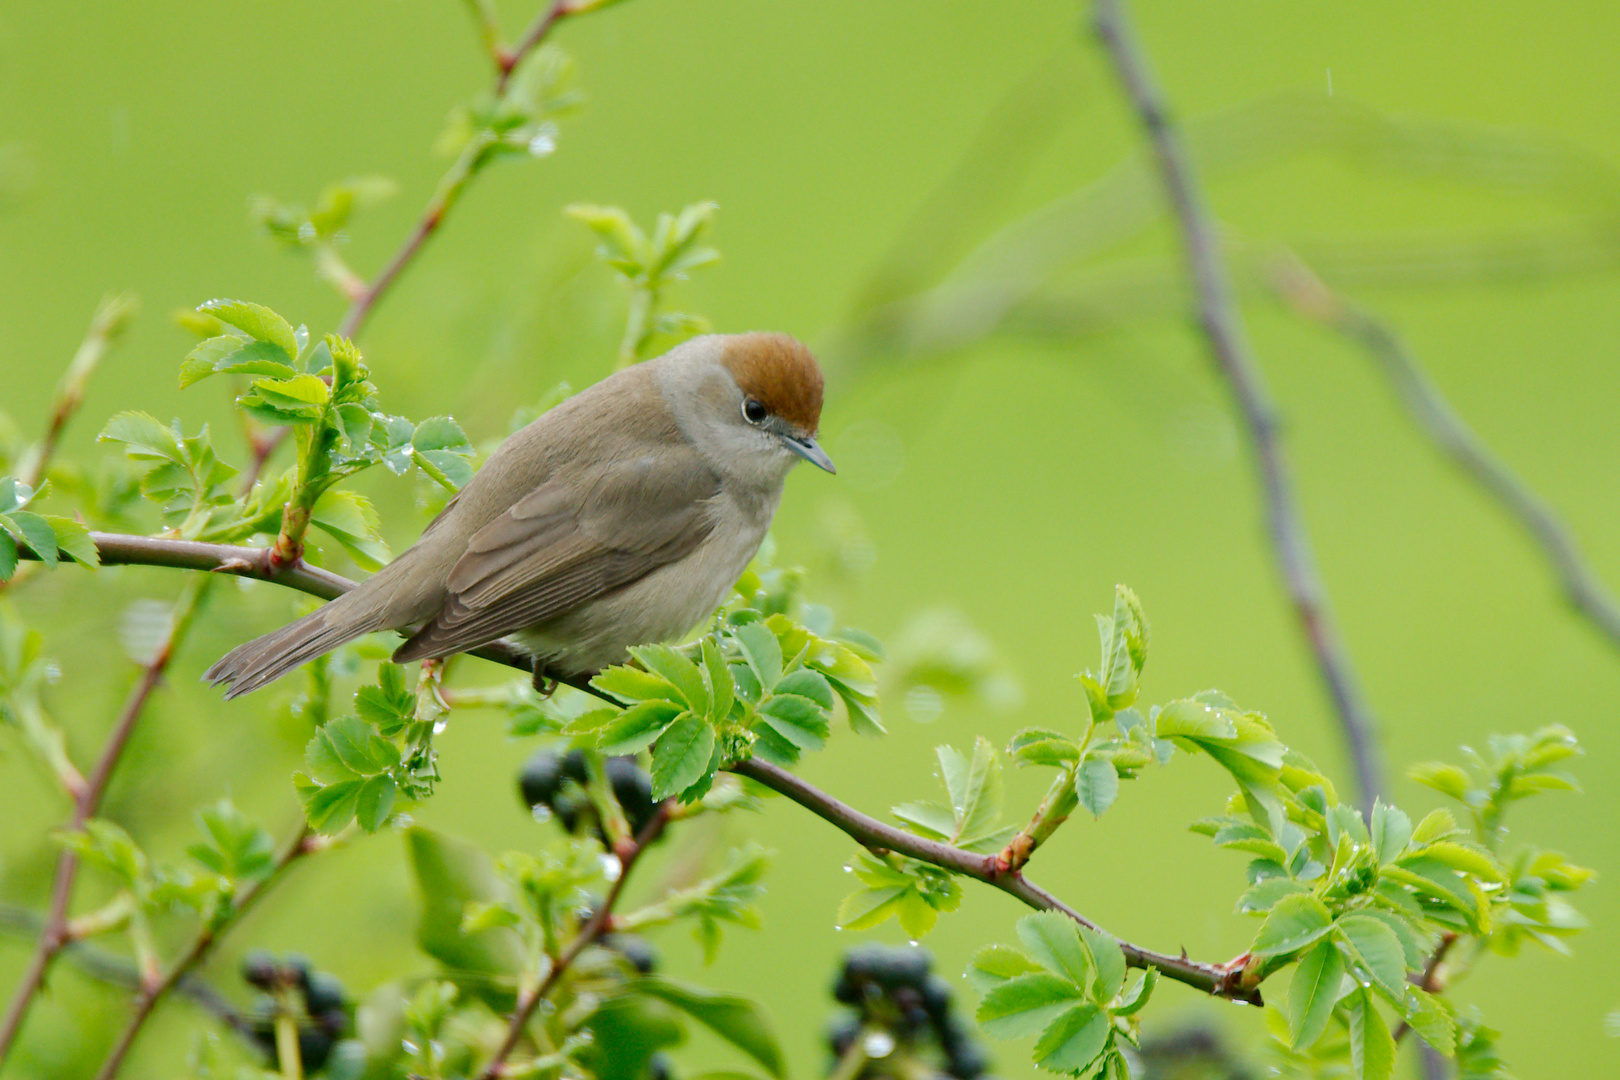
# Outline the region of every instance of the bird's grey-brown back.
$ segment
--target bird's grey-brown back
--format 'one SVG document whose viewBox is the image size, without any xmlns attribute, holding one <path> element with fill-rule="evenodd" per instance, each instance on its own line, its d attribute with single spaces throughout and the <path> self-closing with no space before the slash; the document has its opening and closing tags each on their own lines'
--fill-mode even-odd
<svg viewBox="0 0 1620 1080">
<path fill-rule="evenodd" d="M 564 401 L 509 438 L 408 551 L 357 589 L 287 628 L 237 648 L 204 676 L 228 684 L 230 697 L 256 688 L 297 664 L 373 629 L 419 627 L 395 655 L 401 661 L 452 654 L 513 634 L 561 673 L 580 673 L 622 660 L 628 646 L 682 635 L 716 608 L 761 543 L 779 501 L 785 474 L 799 456 L 832 467 L 813 440 L 821 406 L 821 373 L 807 349 L 786 335 L 749 334 L 696 338 L 655 359 L 624 370 Z"/>
</svg>

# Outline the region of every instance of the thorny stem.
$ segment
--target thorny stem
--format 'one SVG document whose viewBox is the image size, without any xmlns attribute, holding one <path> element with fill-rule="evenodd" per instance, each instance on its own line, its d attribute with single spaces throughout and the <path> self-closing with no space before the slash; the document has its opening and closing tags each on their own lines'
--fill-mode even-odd
<svg viewBox="0 0 1620 1080">
<path fill-rule="evenodd" d="M 638 858 L 662 832 L 669 819 L 672 801 L 666 800 L 657 809 L 630 844 L 621 846 L 618 852 L 622 867 L 603 900 L 563 951 L 552 962 L 546 974 L 537 986 L 520 993 L 504 1039 L 481 1074 L 482 1080 L 498 1080 L 505 1073 L 505 1063 L 520 1042 L 535 1010 L 553 989 L 576 958 L 609 929 L 613 909 Z"/>
<path fill-rule="evenodd" d="M 1220 239 L 1195 178 L 1194 170 L 1144 55 L 1128 27 L 1120 0 L 1096 0 L 1092 14 L 1095 30 L 1115 68 L 1120 83 L 1149 140 L 1183 241 L 1187 268 L 1195 291 L 1198 323 L 1219 370 L 1231 390 L 1248 431 L 1263 488 L 1269 532 L 1282 575 L 1320 673 L 1332 698 L 1357 778 L 1362 810 L 1366 814 L 1385 790 L 1384 769 L 1372 715 L 1333 618 L 1325 586 L 1318 574 L 1281 442 L 1279 415 L 1245 333 L 1222 257 Z"/>
<path fill-rule="evenodd" d="M 1272 288 L 1300 314 L 1339 332 L 1362 347 L 1391 382 L 1409 414 L 1443 454 L 1506 509 L 1539 546 L 1558 579 L 1569 603 L 1615 646 L 1620 649 L 1620 604 L 1585 558 L 1578 540 L 1549 504 L 1514 472 L 1454 409 L 1392 327 L 1333 291 L 1299 260 L 1290 257 L 1272 269 Z"/>
<path fill-rule="evenodd" d="M 111 1080 L 117 1074 L 141 1030 L 159 1002 L 195 969 L 224 932 L 238 921 L 269 889 L 297 859 L 324 846 L 305 823 L 278 853 L 268 873 L 241 892 L 223 917 L 201 928 L 185 952 L 173 962 L 157 981 L 143 985 L 136 994 L 135 1011 L 96 1074 L 96 1080 Z"/>
<path fill-rule="evenodd" d="M 729 766 L 729 770 L 771 788 L 830 823 L 869 849 L 896 852 L 980 881 L 1008 893 L 1034 909 L 1059 911 L 1089 929 L 1106 933 L 1102 928 L 1017 872 L 997 869 L 997 856 L 974 853 L 885 824 L 850 807 L 786 770 L 754 758 Z M 1116 938 L 1129 966 L 1158 969 L 1164 976 L 1218 997 L 1253 1004 L 1261 1004 L 1259 988 L 1242 984 L 1242 966 L 1213 964 L 1151 951 Z"/>
<path fill-rule="evenodd" d="M 762 761 L 752 760 L 731 765 L 730 771 L 765 784 L 846 832 L 865 846 L 894 851 L 985 882 L 1040 910 L 1058 910 L 1086 927 L 1101 928 L 1016 872 L 997 871 L 993 855 L 975 854 L 894 828 L 851 808 L 794 775 Z M 277 576 L 268 569 L 267 549 L 92 532 L 103 563 L 161 565 L 221 571 L 266 580 L 330 600 L 354 587 L 354 583 L 327 570 L 301 565 Z M 1212 964 L 1154 952 L 1121 940 L 1121 949 L 1131 966 L 1157 968 L 1165 976 L 1216 996 L 1253 1004 L 1261 1003 L 1259 988 L 1244 985 L 1245 969 L 1239 965 Z M 528 672 L 532 662 L 524 653 L 498 642 L 473 651 L 473 655 Z M 614 701 L 583 679 L 563 680 L 578 690 Z M 530 1013 L 539 1000 L 528 1001 Z"/>
<path fill-rule="evenodd" d="M 188 630 L 196 610 L 212 583 L 207 577 L 190 578 L 174 608 L 171 629 L 153 657 L 143 667 L 139 680 L 129 695 L 88 778 L 74 795 L 73 809 L 65 831 L 78 832 L 96 815 L 113 773 L 143 711 Z M 42 987 L 56 958 L 71 941 L 68 912 L 79 863 L 77 854 L 66 847 L 58 857 L 47 918 L 34 955 L 0 1023 L 0 1064 L 13 1046 L 32 1003 Z"/>
</svg>

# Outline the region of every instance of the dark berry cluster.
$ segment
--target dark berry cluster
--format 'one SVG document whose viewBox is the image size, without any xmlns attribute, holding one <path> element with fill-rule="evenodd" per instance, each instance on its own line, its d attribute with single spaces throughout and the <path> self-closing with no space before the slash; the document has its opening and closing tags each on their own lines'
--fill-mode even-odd
<svg viewBox="0 0 1620 1080">
<path fill-rule="evenodd" d="M 848 952 L 833 988 L 833 998 L 853 1010 L 837 1019 L 828 1032 L 832 1051 L 840 1059 L 858 1039 L 882 1032 L 893 1042 L 889 1055 L 875 1055 L 862 1076 L 868 1078 L 891 1075 L 884 1065 L 891 1055 L 903 1055 L 910 1061 L 930 1057 L 935 1049 L 942 1060 L 936 1072 L 963 1080 L 977 1080 L 988 1069 L 987 1057 L 967 1026 L 952 1010 L 952 990 L 945 980 L 931 972 L 931 956 L 919 948 L 866 945 Z M 915 1076 L 915 1068 L 896 1068 L 892 1076 Z"/>
<path fill-rule="evenodd" d="M 551 750 L 539 750 L 527 760 L 519 775 L 520 794 L 530 809 L 540 806 L 547 807 L 565 830 L 573 834 L 589 827 L 603 835 L 596 810 L 585 787 L 588 782 L 588 771 L 584 751 L 577 750 L 561 753 Z M 632 833 L 638 833 L 655 812 L 650 779 L 631 756 L 607 758 L 604 762 L 604 773 L 613 794 L 623 811 Z"/>
<path fill-rule="evenodd" d="M 280 1067 L 275 1024 L 277 1017 L 291 1010 L 298 1020 L 300 1060 L 305 1071 L 317 1071 L 325 1065 L 333 1047 L 349 1026 L 348 1002 L 344 988 L 335 977 L 311 969 L 305 958 L 291 954 L 280 960 L 265 951 L 253 951 L 243 959 L 241 971 L 244 981 L 262 991 L 241 1021 L 246 1035 L 267 1052 L 276 1069 Z"/>
</svg>

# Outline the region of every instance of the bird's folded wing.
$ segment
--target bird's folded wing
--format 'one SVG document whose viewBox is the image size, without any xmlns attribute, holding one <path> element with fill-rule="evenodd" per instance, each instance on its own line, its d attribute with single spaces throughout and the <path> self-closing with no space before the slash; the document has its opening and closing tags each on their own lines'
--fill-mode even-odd
<svg viewBox="0 0 1620 1080">
<path fill-rule="evenodd" d="M 447 598 L 441 610 L 394 654 L 399 662 L 466 651 L 510 633 L 552 619 L 690 553 L 712 530 L 711 502 L 720 492 L 719 480 L 692 450 L 665 447 L 661 453 L 611 464 L 587 476 L 577 475 L 547 481 L 474 535 L 449 576 Z"/>
</svg>

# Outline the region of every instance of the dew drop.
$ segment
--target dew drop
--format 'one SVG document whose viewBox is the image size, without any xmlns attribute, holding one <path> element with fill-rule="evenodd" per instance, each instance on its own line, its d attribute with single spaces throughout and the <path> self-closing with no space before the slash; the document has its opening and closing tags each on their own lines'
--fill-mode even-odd
<svg viewBox="0 0 1620 1080">
<path fill-rule="evenodd" d="M 619 858 L 611 853 L 603 853 L 598 859 L 601 872 L 606 880 L 611 882 L 617 881 L 622 872 L 622 864 Z"/>
<path fill-rule="evenodd" d="M 878 1059 L 887 1057 L 895 1048 L 896 1043 L 894 1037 L 886 1031 L 875 1031 L 868 1034 L 863 1044 L 863 1048 L 869 1058 Z"/>
<path fill-rule="evenodd" d="M 555 124 L 547 122 L 540 125 L 528 143 L 528 152 L 535 157 L 547 157 L 555 151 L 557 144 L 558 129 Z"/>
</svg>

